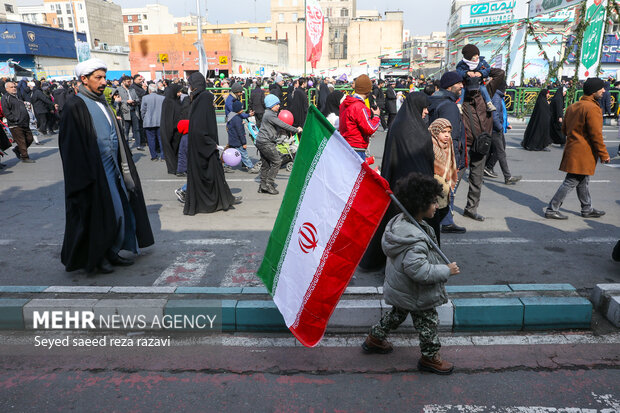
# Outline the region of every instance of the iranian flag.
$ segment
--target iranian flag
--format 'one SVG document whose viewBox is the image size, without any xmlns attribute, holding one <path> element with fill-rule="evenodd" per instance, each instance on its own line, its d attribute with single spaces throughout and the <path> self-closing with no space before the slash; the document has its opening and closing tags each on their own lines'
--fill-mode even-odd
<svg viewBox="0 0 620 413">
<path fill-rule="evenodd" d="M 315 107 L 311 105 L 304 128 L 304 132 L 284 196 L 258 275 L 267 287 L 287 326 L 299 341 L 306 347 L 315 346 L 323 337 L 328 321 L 365 251 L 390 202 L 388 184 L 361 159 L 334 128 Z"/>
</svg>

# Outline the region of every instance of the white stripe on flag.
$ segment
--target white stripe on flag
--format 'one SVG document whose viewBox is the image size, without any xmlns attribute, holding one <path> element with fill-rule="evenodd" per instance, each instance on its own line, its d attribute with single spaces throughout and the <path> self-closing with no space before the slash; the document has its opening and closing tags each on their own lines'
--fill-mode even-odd
<svg viewBox="0 0 620 413">
<path fill-rule="evenodd" d="M 344 139 L 334 134 L 329 140 L 321 155 L 300 203 L 294 229 L 277 276 L 278 280 L 273 298 L 284 318 L 287 327 L 293 325 L 302 306 L 307 292 L 313 280 L 325 248 L 340 219 L 355 185 L 361 169 L 361 159 L 353 152 Z M 308 222 L 316 227 L 318 244 L 316 248 L 309 253 L 304 253 L 299 245 L 298 239 L 301 226 Z M 329 179 L 335 175 L 339 176 L 338 180 Z M 352 156 L 342 156 L 347 153 Z"/>
</svg>

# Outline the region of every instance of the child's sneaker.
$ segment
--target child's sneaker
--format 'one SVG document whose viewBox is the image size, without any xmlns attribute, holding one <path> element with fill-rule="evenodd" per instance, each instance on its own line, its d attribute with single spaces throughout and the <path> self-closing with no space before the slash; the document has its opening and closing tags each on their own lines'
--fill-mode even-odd
<svg viewBox="0 0 620 413">
<path fill-rule="evenodd" d="M 496 111 L 497 109 L 493 104 L 492 102 L 488 102 L 486 105 L 487 107 L 487 111 L 489 112 Z"/>
<path fill-rule="evenodd" d="M 178 199 L 181 203 L 185 203 L 185 198 L 186 194 L 185 191 L 182 190 L 182 188 L 179 188 L 174 191 Z"/>
</svg>

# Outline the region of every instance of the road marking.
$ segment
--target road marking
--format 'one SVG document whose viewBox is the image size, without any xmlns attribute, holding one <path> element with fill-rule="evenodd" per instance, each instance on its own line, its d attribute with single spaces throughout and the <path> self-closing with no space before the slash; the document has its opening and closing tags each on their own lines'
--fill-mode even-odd
<svg viewBox="0 0 620 413">
<path fill-rule="evenodd" d="M 184 240 L 180 240 L 181 243 L 188 245 L 241 245 L 248 244 L 251 242 L 248 240 L 220 239 L 214 238 L 212 239 L 202 239 Z"/>
<path fill-rule="evenodd" d="M 605 166 L 613 168 L 620 168 L 620 164 L 605 164 Z"/>
<path fill-rule="evenodd" d="M 142 179 L 141 182 L 170 182 L 183 183 L 187 182 L 185 177 L 182 178 L 174 179 Z M 234 179 L 226 178 L 227 183 L 228 182 L 250 182 L 259 183 L 259 181 L 254 178 L 248 179 Z"/>
<path fill-rule="evenodd" d="M 15 240 L 7 239 L 0 239 L 0 246 L 6 246 L 11 244 L 16 241 Z"/>
<path fill-rule="evenodd" d="M 519 182 L 536 183 L 561 183 L 565 181 L 563 180 L 545 180 L 527 179 L 523 179 Z M 608 180 L 590 180 L 589 183 L 609 183 L 612 181 Z"/>
<path fill-rule="evenodd" d="M 211 262 L 215 256 L 215 252 L 203 250 L 184 252 L 177 258 L 174 263 L 164 270 L 158 278 L 154 281 L 153 286 L 195 286 L 199 285 L 201 280 L 207 275 L 207 270 Z"/>
<path fill-rule="evenodd" d="M 255 252 L 248 253 L 241 251 L 236 251 L 232 264 L 228 268 L 224 277 L 220 284 L 221 287 L 254 287 L 263 285 L 262 281 L 256 276 L 256 274 L 262 258 L 262 254 Z"/>
</svg>

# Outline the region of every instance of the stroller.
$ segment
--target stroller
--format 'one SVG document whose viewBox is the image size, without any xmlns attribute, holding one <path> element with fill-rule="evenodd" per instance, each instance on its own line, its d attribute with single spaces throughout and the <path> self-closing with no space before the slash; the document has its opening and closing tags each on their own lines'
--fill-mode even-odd
<svg viewBox="0 0 620 413">
<path fill-rule="evenodd" d="M 297 134 L 292 135 L 282 134 L 277 141 L 277 149 L 280 153 L 282 162 L 280 166 L 285 168 L 288 172 L 292 172 L 294 159 L 299 145 L 299 140 Z M 254 122 L 247 121 L 246 126 L 253 144 L 256 144 L 257 135 L 259 130 Z M 255 163 L 259 169 L 262 164 L 262 160 Z M 260 154 L 257 148 L 257 155 L 261 155 Z"/>
</svg>

